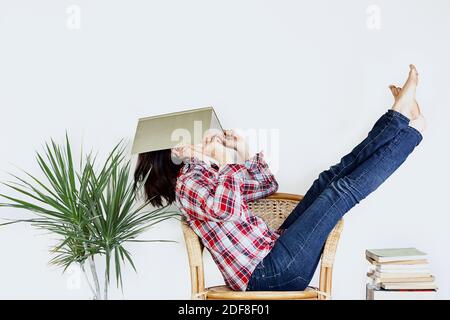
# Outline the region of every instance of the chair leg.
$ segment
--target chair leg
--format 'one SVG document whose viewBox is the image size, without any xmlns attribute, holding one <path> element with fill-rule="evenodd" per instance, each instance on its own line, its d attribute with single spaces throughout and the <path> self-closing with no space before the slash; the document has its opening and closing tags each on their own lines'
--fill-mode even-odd
<svg viewBox="0 0 450 320">
<path fill-rule="evenodd" d="M 327 270 L 327 278 L 326 276 L 327 281 L 326 288 L 326 292 L 330 295 L 331 295 L 332 285 L 332 269 L 328 267 Z"/>
<path fill-rule="evenodd" d="M 321 267 L 320 271 L 319 290 L 330 295 L 331 295 L 332 283 L 332 268 L 330 267 Z M 329 298 L 322 295 L 320 295 L 318 299 L 323 300 L 329 299 Z"/>
<path fill-rule="evenodd" d="M 326 268 L 322 267 L 320 270 L 319 285 L 319 290 L 325 292 L 326 292 Z M 319 295 L 319 300 L 321 300 L 325 299 L 325 297 L 321 295 Z"/>
</svg>

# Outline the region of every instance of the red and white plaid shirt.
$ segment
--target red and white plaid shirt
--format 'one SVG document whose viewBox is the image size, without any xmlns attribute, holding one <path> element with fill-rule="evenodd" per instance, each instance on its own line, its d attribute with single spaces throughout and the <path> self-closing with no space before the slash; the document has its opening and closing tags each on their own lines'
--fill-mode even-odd
<svg viewBox="0 0 450 320">
<path fill-rule="evenodd" d="M 191 157 L 180 170 L 176 185 L 176 203 L 190 226 L 201 239 L 204 245 L 208 249 L 222 274 L 226 284 L 234 290 L 245 290 L 251 275 L 256 266 L 270 251 L 279 235 L 276 231 L 270 229 L 262 219 L 251 212 L 248 207 L 247 203 L 267 196 L 277 191 L 278 184 L 263 157 L 263 153 L 259 152 L 243 164 L 227 164 L 220 168 L 214 164 L 208 164 L 204 161 Z"/>
</svg>

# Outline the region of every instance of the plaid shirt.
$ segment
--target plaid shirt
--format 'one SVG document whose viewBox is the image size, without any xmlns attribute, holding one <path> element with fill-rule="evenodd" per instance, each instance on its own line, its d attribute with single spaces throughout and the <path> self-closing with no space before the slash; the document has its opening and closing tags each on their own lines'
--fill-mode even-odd
<svg viewBox="0 0 450 320">
<path fill-rule="evenodd" d="M 263 157 L 263 153 L 259 152 L 243 164 L 228 164 L 220 168 L 214 164 L 209 164 L 193 157 L 189 159 L 179 173 L 176 185 L 176 203 L 190 226 L 201 239 L 204 245 L 208 249 L 222 274 L 226 284 L 234 290 L 245 290 L 251 275 L 256 266 L 270 251 L 279 235 L 276 231 L 271 230 L 260 217 L 253 214 L 249 209 L 247 203 L 267 196 L 275 192 L 278 188 L 278 184 Z"/>
</svg>

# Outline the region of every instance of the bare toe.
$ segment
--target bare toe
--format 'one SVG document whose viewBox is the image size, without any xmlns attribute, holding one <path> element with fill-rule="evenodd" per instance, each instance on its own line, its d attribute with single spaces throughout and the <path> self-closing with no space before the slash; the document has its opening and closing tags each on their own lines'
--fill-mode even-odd
<svg viewBox="0 0 450 320">
<path fill-rule="evenodd" d="M 394 85 L 390 85 L 389 88 L 390 89 L 392 94 L 394 97 L 395 98 L 397 97 L 398 93 L 395 86 Z"/>
<path fill-rule="evenodd" d="M 416 119 L 420 115 L 420 111 L 415 100 L 416 89 L 418 80 L 418 74 L 416 69 L 414 65 L 410 65 L 410 71 L 407 79 L 404 86 L 399 91 L 396 101 L 394 104 L 393 109 L 403 114 L 412 120 Z M 397 90 L 400 88 L 396 88 Z"/>
</svg>

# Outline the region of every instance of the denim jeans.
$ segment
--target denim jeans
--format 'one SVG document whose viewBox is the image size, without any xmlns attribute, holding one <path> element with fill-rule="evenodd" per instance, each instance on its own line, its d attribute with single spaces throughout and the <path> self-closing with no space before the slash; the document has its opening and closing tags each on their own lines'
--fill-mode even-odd
<svg viewBox="0 0 450 320">
<path fill-rule="evenodd" d="M 320 174 L 303 198 L 281 226 L 284 231 L 278 239 L 270 252 L 257 266 L 253 272 L 247 287 L 248 291 L 304 290 L 310 283 L 320 259 L 321 254 L 328 235 L 343 215 L 382 184 L 406 159 L 422 139 L 421 133 L 409 125 L 409 119 L 396 111 L 388 110 L 375 124 L 368 136 L 338 163 Z"/>
</svg>

